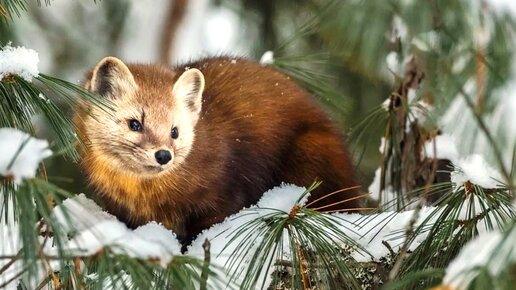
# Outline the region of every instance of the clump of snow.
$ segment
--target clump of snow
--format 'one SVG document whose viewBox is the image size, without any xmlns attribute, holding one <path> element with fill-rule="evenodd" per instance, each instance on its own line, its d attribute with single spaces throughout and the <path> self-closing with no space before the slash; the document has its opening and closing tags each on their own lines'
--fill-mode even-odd
<svg viewBox="0 0 516 290">
<path fill-rule="evenodd" d="M 7 76 L 12 75 L 17 75 L 21 77 L 27 81 L 31 82 L 33 78 L 39 75 L 38 65 L 39 61 L 39 57 L 37 52 L 31 49 L 28 49 L 24 47 L 12 47 L 9 43 L 0 50 L 0 80 Z"/>
<path fill-rule="evenodd" d="M 386 145 L 386 139 L 385 137 L 381 137 L 380 145 L 379 147 L 379 151 L 382 155 L 385 151 Z"/>
<path fill-rule="evenodd" d="M 407 92 L 407 102 L 410 104 L 412 104 L 417 98 L 416 90 L 412 88 L 409 88 Z"/>
<path fill-rule="evenodd" d="M 434 31 L 428 31 L 430 32 L 421 33 L 416 36 L 412 39 L 411 44 L 418 48 L 419 50 L 424 51 L 430 51 L 435 48 L 438 43 L 439 38 L 438 34 Z"/>
<path fill-rule="evenodd" d="M 451 180 L 458 188 L 468 181 L 472 183 L 487 189 L 498 188 L 501 180 L 503 180 L 499 172 L 489 165 L 481 155 L 477 154 L 473 154 L 460 159 L 454 163 L 456 169 L 451 176 Z"/>
<path fill-rule="evenodd" d="M 466 244 L 455 259 L 447 267 L 445 276 L 443 280 L 443 284 L 457 290 L 468 289 L 469 285 L 484 266 L 492 277 L 495 277 L 503 271 L 507 269 L 507 265 L 514 265 L 516 262 L 516 245 L 512 242 L 516 237 L 516 228 L 512 227 L 508 232 L 503 233 L 498 230 L 489 232 L 482 233 L 476 238 Z"/>
<path fill-rule="evenodd" d="M 386 61 L 387 67 L 390 71 L 396 73 L 396 72 L 400 72 L 402 68 L 401 67 L 401 63 L 399 60 L 399 56 L 397 52 L 391 51 L 386 57 Z"/>
<path fill-rule="evenodd" d="M 424 143 L 424 157 L 434 159 L 446 159 L 452 162 L 456 162 L 459 158 L 459 154 L 456 146 L 456 142 L 454 137 L 448 134 L 442 134 L 436 136 L 432 139 Z M 435 147 L 435 153 L 434 150 L 434 145 Z"/>
<path fill-rule="evenodd" d="M 104 211 L 92 200 L 88 198 L 82 193 L 73 198 L 67 199 L 63 202 L 61 206 L 54 208 L 52 215 L 61 224 L 64 231 L 81 231 L 89 228 L 97 223 L 107 220 L 116 220 L 116 217 Z"/>
<path fill-rule="evenodd" d="M 43 159 L 48 157 L 53 153 L 48 147 L 49 145 L 47 141 L 34 138 L 28 134 L 17 129 L 11 128 L 0 128 L 0 153 L 0 175 L 7 177 L 12 177 L 16 183 L 20 183 L 22 179 L 34 177 L 39 164 Z"/>
<path fill-rule="evenodd" d="M 412 124 L 417 123 L 421 124 L 424 123 L 433 108 L 434 107 L 425 101 L 421 100 L 417 101 L 416 90 L 412 89 L 409 89 L 408 94 L 408 101 L 410 105 L 410 110 L 407 119 L 405 130 L 406 132 L 410 132 L 411 126 Z"/>
<path fill-rule="evenodd" d="M 72 199 L 65 200 L 62 205 L 53 210 L 53 214 L 63 226 L 63 230 L 69 234 L 77 233 L 64 245 L 64 250 L 73 255 L 92 255 L 98 252 L 107 246 L 111 247 L 114 253 L 121 254 L 126 254 L 132 257 L 144 259 L 154 259 L 158 260 L 162 266 L 166 266 L 170 261 L 174 255 L 180 254 L 181 247 L 174 233 L 164 227 L 163 225 L 151 222 L 134 230 L 128 229 L 125 224 L 119 221 L 113 216 L 105 212 L 91 200 L 86 198 L 84 194 L 80 194 Z M 58 250 L 48 246 L 46 250 L 48 254 L 54 254 Z"/>
<path fill-rule="evenodd" d="M 516 4 L 514 1 L 510 0 L 490 0 L 486 2 L 488 3 L 490 7 L 492 7 L 495 12 L 499 14 L 503 14 L 507 13 L 513 15 L 511 16 L 516 17 Z"/>
<path fill-rule="evenodd" d="M 379 259 L 386 256 L 390 253 L 390 249 L 382 243 L 387 242 L 395 252 L 398 252 L 405 240 L 405 230 L 413 217 L 414 211 L 410 210 L 402 212 L 385 212 L 368 216 L 365 216 L 357 213 L 351 214 L 341 213 L 333 214 L 343 221 L 340 229 L 351 238 L 359 245 L 364 248 L 366 252 L 355 251 L 352 255 L 357 261 L 362 262 L 379 261 Z M 432 207 L 422 207 L 415 225 L 418 226 L 432 213 L 439 209 Z M 426 237 L 428 232 L 424 230 L 409 247 L 411 251 L 415 250 Z"/>
<path fill-rule="evenodd" d="M 292 185 L 283 184 L 264 193 L 262 197 L 255 206 L 242 210 L 238 213 L 226 218 L 222 223 L 214 225 L 210 228 L 202 232 L 192 243 L 188 248 L 187 254 L 202 259 L 204 258 L 204 250 L 202 246 L 206 238 L 210 241 L 211 262 L 215 265 L 222 267 L 226 266 L 231 254 L 235 251 L 238 245 L 243 242 L 243 236 L 235 237 L 234 231 L 243 225 L 247 223 L 271 213 L 276 209 L 288 213 L 296 204 L 296 202 L 306 190 L 305 188 Z M 248 261 L 244 261 L 240 267 L 248 267 Z M 305 196 L 300 203 L 304 204 L 309 196 Z M 256 244 L 247 245 L 252 249 L 255 249 Z M 270 283 L 270 277 L 266 277 L 267 279 L 265 286 Z M 256 243 L 260 242 L 262 237 L 258 237 Z M 228 245 L 229 241 L 234 238 L 235 239 L 232 243 Z M 263 276 L 267 269 L 263 269 L 262 276 Z M 229 279 L 231 273 L 226 273 Z M 247 257 L 238 257 L 244 259 Z"/>
<path fill-rule="evenodd" d="M 398 15 L 394 15 L 392 22 L 392 29 L 393 29 L 391 41 L 395 41 L 397 37 L 401 39 L 401 40 L 405 40 L 408 36 L 408 31 L 409 31 L 407 26 L 403 19 Z"/>
<path fill-rule="evenodd" d="M 392 186 L 388 185 L 386 187 L 384 190 L 380 190 L 381 178 L 381 167 L 376 169 L 374 178 L 372 182 L 368 188 L 368 192 L 370 193 L 370 198 L 371 198 L 380 202 L 380 206 L 385 210 L 389 209 L 396 205 L 393 201 L 397 199 L 398 195 L 393 189 Z"/>
<path fill-rule="evenodd" d="M 381 105 L 381 106 L 385 111 L 389 111 L 389 106 L 390 108 L 391 101 L 390 97 L 386 99 Z"/>
<path fill-rule="evenodd" d="M 272 208 L 283 211 L 288 212 L 292 209 L 296 202 L 306 190 L 304 187 L 300 187 L 293 185 L 283 184 L 280 186 L 275 188 L 264 193 L 261 198 L 258 202 L 256 206 L 259 208 Z M 304 205 L 309 198 L 310 194 L 306 194 L 298 203 L 300 206 Z"/>
<path fill-rule="evenodd" d="M 274 52 L 272 51 L 267 51 L 261 56 L 260 60 L 260 64 L 263 65 L 270 65 L 274 63 Z"/>
</svg>

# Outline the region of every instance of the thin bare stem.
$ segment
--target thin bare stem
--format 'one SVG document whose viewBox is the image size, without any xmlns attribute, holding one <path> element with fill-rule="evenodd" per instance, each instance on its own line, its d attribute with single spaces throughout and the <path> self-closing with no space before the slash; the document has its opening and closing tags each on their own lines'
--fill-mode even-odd
<svg viewBox="0 0 516 290">
<path fill-rule="evenodd" d="M 203 290 L 207 290 L 207 283 L 209 271 L 210 259 L 211 261 L 210 252 L 210 243 L 208 239 L 205 239 L 205 240 L 202 246 L 203 246 L 204 252 L 204 260 L 201 275 L 200 288 L 198 289 Z"/>
<path fill-rule="evenodd" d="M 412 241 L 413 237 L 415 233 L 415 229 L 416 223 L 419 218 L 421 210 L 426 203 L 428 193 L 431 189 L 431 185 L 435 177 L 435 174 L 437 170 L 437 159 L 434 158 L 432 166 L 432 170 L 428 179 L 425 185 L 425 190 L 421 196 L 414 211 L 412 216 L 406 229 L 405 235 L 406 237 L 395 263 L 392 269 L 389 274 L 389 281 L 393 281 L 396 277 L 401 269 L 403 262 L 407 255 L 408 249 Z M 433 155 L 436 156 L 436 144 L 434 138 L 433 145 Z"/>
<path fill-rule="evenodd" d="M 26 266 L 25 268 L 15 275 L 8 280 L 1 284 L 0 285 L 0 289 L 2 289 L 19 278 L 20 277 L 26 272 L 27 268 Z"/>
<path fill-rule="evenodd" d="M 332 210 L 322 211 L 320 212 L 325 214 L 329 213 L 340 212 L 346 212 L 359 211 L 374 210 L 378 208 L 349 208 L 340 210 L 342 209 Z"/>
<path fill-rule="evenodd" d="M 354 186 L 338 190 L 325 195 L 313 201 L 304 206 L 308 208 L 309 207 L 313 204 L 321 200 L 336 194 L 339 193 L 351 190 L 357 189 L 361 187 L 360 185 L 356 185 L 358 186 Z"/>
<path fill-rule="evenodd" d="M 9 256 L 8 259 L 11 259 L 1 268 L 0 269 L 0 275 L 2 274 L 8 269 L 19 259 L 19 256 L 21 252 L 20 250 L 15 256 Z"/>
<path fill-rule="evenodd" d="M 344 203 L 358 199 L 365 197 L 371 194 L 369 193 L 365 194 L 364 194 L 347 199 L 343 200 L 330 204 L 315 208 L 312 209 L 315 210 L 317 211 L 326 208 L 336 205 Z"/>
</svg>

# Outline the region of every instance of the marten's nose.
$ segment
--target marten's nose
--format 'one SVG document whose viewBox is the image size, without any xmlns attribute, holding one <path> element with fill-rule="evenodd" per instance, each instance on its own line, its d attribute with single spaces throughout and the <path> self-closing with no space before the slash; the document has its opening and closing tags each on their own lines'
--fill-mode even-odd
<svg viewBox="0 0 516 290">
<path fill-rule="evenodd" d="M 171 154 L 169 151 L 165 150 L 160 150 L 155 153 L 155 156 L 156 160 L 159 164 L 163 165 L 169 162 L 172 158 Z"/>
</svg>

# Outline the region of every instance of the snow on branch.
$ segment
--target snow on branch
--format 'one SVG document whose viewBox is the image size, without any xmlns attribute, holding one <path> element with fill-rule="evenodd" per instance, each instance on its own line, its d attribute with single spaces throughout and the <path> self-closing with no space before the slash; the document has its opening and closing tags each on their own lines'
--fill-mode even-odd
<svg viewBox="0 0 516 290">
<path fill-rule="evenodd" d="M 472 154 L 455 162 L 455 170 L 451 176 L 451 180 L 455 185 L 457 187 L 461 186 L 468 181 L 484 188 L 485 189 L 492 189 L 500 187 L 503 179 L 500 173 L 490 166 L 480 154 Z"/>
<path fill-rule="evenodd" d="M 174 255 L 180 254 L 181 246 L 177 239 L 175 234 L 168 230 L 162 225 L 155 222 L 151 222 L 134 230 L 128 229 L 126 225 L 118 220 L 113 216 L 105 212 L 93 201 L 80 194 L 74 198 L 65 200 L 62 205 L 55 209 L 53 213 L 63 226 L 64 230 L 68 233 L 78 232 L 68 242 L 63 249 L 69 254 L 76 256 L 88 256 L 93 255 L 99 252 L 105 247 L 109 246 L 115 254 L 126 254 L 132 257 L 139 258 L 146 260 L 157 260 L 164 268 L 171 260 Z M 57 248 L 50 247 L 45 251 L 50 255 L 57 255 Z"/>
<path fill-rule="evenodd" d="M 505 271 L 509 271 L 516 263 L 516 246 L 514 242 L 516 238 L 516 228 L 514 222 L 505 233 L 499 230 L 483 233 L 476 238 L 465 245 L 455 259 L 447 266 L 445 276 L 443 280 L 443 284 L 452 289 L 462 289 L 477 288 L 471 285 L 478 276 L 488 274 L 493 279 L 497 279 Z"/>
<path fill-rule="evenodd" d="M 272 51 L 266 51 L 261 57 L 259 63 L 264 66 L 266 65 L 270 65 L 274 63 L 274 52 Z"/>
<path fill-rule="evenodd" d="M 157 262 L 165 268 L 175 256 L 181 255 L 181 245 L 174 233 L 156 222 L 151 222 L 134 230 L 129 229 L 112 215 L 105 212 L 91 200 L 81 194 L 73 198 L 66 200 L 53 211 L 52 215 L 63 225 L 61 229 L 71 238 L 64 245 L 64 252 L 72 256 L 86 257 L 95 255 L 108 247 L 113 254 L 125 254 L 135 258 Z M 239 283 L 240 279 L 234 280 L 234 273 L 228 267 L 238 246 L 247 243 L 247 251 L 252 253 L 263 237 L 251 237 L 247 234 L 235 235 L 247 224 L 258 221 L 266 224 L 273 213 L 282 212 L 289 216 L 296 207 L 303 206 L 307 197 L 299 201 L 300 197 L 306 192 L 305 188 L 284 184 L 265 193 L 256 206 L 244 209 L 201 233 L 187 249 L 186 255 L 203 260 L 206 254 L 203 245 L 207 238 L 210 243 L 211 265 L 217 269 L 224 269 L 225 273 L 221 273 L 218 277 L 225 281 Z M 356 242 L 356 247 L 338 243 L 338 247 L 350 252 L 351 257 L 358 263 L 378 263 L 392 255 L 398 253 L 405 240 L 405 227 L 415 219 L 413 210 L 401 212 L 388 212 L 366 215 L 355 213 L 322 214 L 326 217 L 331 217 L 335 222 L 334 226 L 352 241 Z M 414 226 L 431 226 L 446 208 L 446 207 L 423 207 L 419 213 Z M 419 231 L 410 241 L 408 250 L 413 251 L 426 240 L 429 231 Z M 272 279 L 270 274 L 278 267 L 276 263 L 272 263 L 260 270 L 261 279 L 266 282 L 264 286 L 269 285 Z M 283 232 L 283 252 L 273 258 L 289 262 L 290 245 L 288 236 Z M 471 205 L 463 205 L 455 218 L 462 219 L 470 219 L 467 208 L 473 207 L 482 211 L 476 198 Z M 243 273 L 251 266 L 249 257 L 238 256 L 239 271 Z M 44 252 L 50 256 L 57 256 L 57 249 L 48 242 Z M 331 240 L 331 230 L 323 227 L 319 227 L 322 232 L 328 232 L 327 237 Z M 481 234 L 488 230 L 480 222 L 478 230 Z M 207 283 L 213 284 L 210 277 Z M 251 244 L 248 239 L 254 239 Z"/>
<path fill-rule="evenodd" d="M 447 134 L 442 134 L 436 136 L 430 140 L 426 141 L 424 145 L 424 157 L 432 159 L 445 159 L 454 162 L 458 161 L 459 154 L 456 146 L 456 142 L 454 136 Z M 434 144 L 435 146 L 435 153 L 434 150 Z"/>
<path fill-rule="evenodd" d="M 24 47 L 13 47 L 9 44 L 8 44 L 0 50 L 0 81 L 5 78 L 11 75 L 17 75 L 29 82 L 31 82 L 33 78 L 39 75 L 38 65 L 39 61 L 39 57 L 37 52 L 31 49 L 28 49 Z"/>
<path fill-rule="evenodd" d="M 13 128 L 0 128 L 0 175 L 7 178 L 13 178 L 16 183 L 20 183 L 22 179 L 34 177 L 39 164 L 43 159 L 48 157 L 53 153 L 48 147 L 49 145 L 47 141 L 34 138 L 28 134 Z"/>
<path fill-rule="evenodd" d="M 137 258 L 158 260 L 164 267 L 174 255 L 180 255 L 180 245 L 174 233 L 153 222 L 140 227 L 133 231 L 129 229 L 113 216 L 105 212 L 92 201 L 81 194 L 74 198 L 66 200 L 61 207 L 66 207 L 68 222 L 60 208 L 54 210 L 54 215 L 65 225 L 73 225 L 76 233 L 65 246 L 65 252 L 78 256 L 89 256 L 99 252 L 105 247 L 109 247 L 117 253 L 124 253 Z M 290 212 L 294 206 L 303 204 L 307 197 L 298 204 L 296 203 L 301 196 L 305 192 L 305 188 L 289 185 L 283 185 L 266 192 L 256 206 L 242 210 L 238 213 L 226 218 L 224 222 L 215 225 L 201 233 L 189 246 L 186 254 L 202 260 L 205 254 L 203 246 L 205 239 L 209 239 L 211 246 L 211 264 L 222 268 L 226 266 L 230 257 L 240 243 L 237 239 L 246 239 L 233 233 L 247 223 L 264 217 L 276 211 Z M 390 212 L 368 216 L 342 213 L 330 215 L 338 222 L 337 227 L 366 250 L 352 253 L 353 258 L 360 262 L 378 261 L 383 257 L 388 255 L 392 249 L 397 250 L 403 242 L 403 232 L 412 215 L 412 210 L 401 213 Z M 434 208 L 424 208 L 418 222 L 422 222 Z M 56 249 L 49 246 L 46 251 L 49 255 L 56 255 Z M 241 267 L 249 268 L 249 261 L 242 258 Z M 64 226 L 66 232 L 73 232 L 72 227 Z M 226 279 L 230 281 L 231 273 L 226 273 Z M 417 242 L 410 246 L 413 250 L 418 244 Z M 390 247 L 385 247 L 385 241 L 389 242 Z M 424 240 L 424 234 L 416 240 Z M 267 273 L 272 273 L 273 264 Z M 272 280 L 267 278 L 268 284 Z"/>
</svg>

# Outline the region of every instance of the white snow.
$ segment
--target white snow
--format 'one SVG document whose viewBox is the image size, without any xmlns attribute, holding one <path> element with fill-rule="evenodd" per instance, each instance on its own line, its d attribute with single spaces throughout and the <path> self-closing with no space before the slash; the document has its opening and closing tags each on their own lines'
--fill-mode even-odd
<svg viewBox="0 0 516 290">
<path fill-rule="evenodd" d="M 132 231 L 108 214 L 104 212 L 90 200 L 83 195 L 79 195 L 73 199 L 65 201 L 64 206 L 68 208 L 74 224 L 79 220 L 89 221 L 90 227 L 82 223 L 77 223 L 80 232 L 66 245 L 66 249 L 76 254 L 89 255 L 96 253 L 105 246 L 112 246 L 116 252 L 127 253 L 132 256 L 145 259 L 152 258 L 159 258 L 163 265 L 174 255 L 179 254 L 180 245 L 174 234 L 161 226 L 153 222 Z M 204 250 L 202 245 L 207 238 L 210 242 L 211 263 L 222 268 L 226 266 L 231 254 L 244 237 L 238 237 L 228 246 L 228 241 L 234 237 L 233 232 L 244 224 L 278 210 L 288 214 L 299 198 L 305 192 L 304 188 L 284 184 L 265 193 L 257 205 L 226 218 L 224 222 L 215 225 L 201 233 L 188 248 L 187 254 L 204 260 Z M 378 260 L 389 253 L 389 249 L 383 245 L 382 241 L 386 240 L 395 251 L 400 247 L 404 240 L 403 235 L 405 227 L 413 215 L 412 210 L 401 213 L 387 212 L 376 215 L 366 216 L 359 214 L 333 214 L 341 222 L 340 229 L 368 251 L 372 255 L 356 252 L 352 255 L 359 261 Z M 424 208 L 418 220 L 418 224 L 426 218 L 433 208 Z M 425 236 L 421 236 L 409 249 L 414 249 Z M 243 260 L 242 269 L 249 267 L 245 257 L 238 257 Z M 256 244 L 247 245 L 252 252 Z M 256 242 L 258 243 L 263 237 L 258 236 Z M 306 202 L 307 195 L 300 203 Z M 230 273 L 225 273 L 227 281 Z M 266 284 L 270 282 L 267 276 Z M 57 215 L 61 220 L 62 214 Z M 266 273 L 264 268 L 262 276 Z"/>
<path fill-rule="evenodd" d="M 392 37 L 398 38 L 399 37 L 402 41 L 403 42 L 409 35 L 408 30 L 409 32 L 407 25 L 402 18 L 398 15 L 394 15 L 392 22 L 392 28 L 393 30 Z M 396 39 L 392 39 L 390 40 L 394 40 Z"/>
<path fill-rule="evenodd" d="M 416 90 L 410 88 L 408 91 L 408 96 L 407 96 L 410 108 L 409 113 L 407 117 L 408 122 L 406 124 L 405 131 L 410 133 L 411 125 L 414 123 L 423 124 L 432 112 L 433 106 L 423 100 L 417 100 Z"/>
<path fill-rule="evenodd" d="M 386 147 L 386 139 L 385 137 L 381 137 L 379 149 L 379 151 L 382 155 L 385 151 Z"/>
<path fill-rule="evenodd" d="M 378 214 L 367 216 L 355 213 L 353 214 L 334 214 L 345 221 L 341 227 L 342 230 L 358 244 L 363 247 L 370 256 L 361 252 L 356 252 L 352 255 L 357 261 L 362 262 L 379 261 L 379 259 L 388 255 L 390 251 L 381 241 L 387 242 L 395 252 L 398 252 L 405 239 L 404 233 L 407 226 L 413 217 L 414 212 L 413 210 L 401 212 L 385 212 Z M 426 219 L 430 213 L 437 209 L 433 207 L 423 207 L 416 222 L 416 226 Z M 426 237 L 426 232 L 416 238 L 416 242 L 410 245 L 409 250 L 414 250 Z"/>
<path fill-rule="evenodd" d="M 204 251 L 202 245 L 207 238 L 210 242 L 211 246 L 210 250 L 212 263 L 221 267 L 227 266 L 230 255 L 243 240 L 244 237 L 235 237 L 232 233 L 241 226 L 251 221 L 276 211 L 277 210 L 284 211 L 286 215 L 289 212 L 306 189 L 298 186 L 284 184 L 264 193 L 257 205 L 241 211 L 225 219 L 222 223 L 214 225 L 209 229 L 202 232 L 192 243 L 188 248 L 187 254 L 192 255 L 200 259 L 204 259 Z M 249 265 L 247 260 L 240 266 L 246 269 Z M 305 196 L 299 204 L 303 204 L 309 196 Z M 236 239 L 228 246 L 228 241 L 234 238 Z M 254 250 L 256 244 L 252 244 L 248 246 Z M 266 277 L 267 279 L 266 286 L 270 281 L 270 277 Z M 258 237 L 256 243 L 260 242 L 262 237 Z M 264 268 L 262 272 L 262 278 L 265 272 Z M 246 257 L 238 257 L 242 260 Z"/>
<path fill-rule="evenodd" d="M 454 164 L 456 168 L 451 176 L 451 180 L 457 188 L 468 181 L 487 189 L 498 188 L 503 179 L 498 171 L 497 171 L 486 162 L 482 155 L 476 154 L 472 154 L 455 162 Z"/>
<path fill-rule="evenodd" d="M 373 180 L 368 188 L 368 192 L 371 193 L 369 197 L 375 200 L 380 202 L 379 206 L 386 210 L 392 209 L 396 205 L 395 201 L 398 195 L 393 189 L 391 185 L 387 184 L 385 190 L 380 190 L 381 180 L 381 167 L 379 167 L 375 170 L 375 174 Z"/>
<path fill-rule="evenodd" d="M 111 247 L 114 253 L 127 255 L 143 259 L 158 259 L 161 265 L 166 266 L 170 261 L 174 255 L 180 254 L 181 247 L 174 233 L 164 227 L 163 225 L 152 222 L 133 230 L 128 229 L 125 224 L 119 221 L 113 216 L 105 212 L 97 205 L 83 194 L 81 194 L 71 199 L 64 201 L 62 205 L 55 209 L 53 213 L 62 225 L 65 231 L 70 233 L 77 232 L 65 245 L 64 250 L 73 255 L 92 255 L 98 252 L 107 246 Z M 56 254 L 56 248 L 48 247 L 46 250 L 48 254 Z"/>
<path fill-rule="evenodd" d="M 38 68 L 39 58 L 38 53 L 34 50 L 23 47 L 12 47 L 9 43 L 0 50 L 0 80 L 7 76 L 12 75 L 17 75 L 21 77 L 27 81 L 31 82 L 33 78 L 38 76 L 39 72 Z"/>
<path fill-rule="evenodd" d="M 470 270 L 474 267 L 484 265 L 500 240 L 501 236 L 500 232 L 492 232 L 480 236 L 470 242 L 461 250 L 459 254 L 449 265 L 446 270 L 446 274 L 443 283 L 450 286 L 453 285 L 454 289 L 465 289 L 460 286 L 466 284 L 470 281 L 465 280 L 466 277 L 459 278 L 464 274 L 466 270 Z"/>
<path fill-rule="evenodd" d="M 153 221 L 134 230 L 129 229 L 113 216 L 105 212 L 91 200 L 81 194 L 66 201 L 51 213 L 63 224 L 62 229 L 72 237 L 65 245 L 65 252 L 74 255 L 92 255 L 99 252 L 105 247 L 110 247 L 114 252 L 139 258 L 157 260 L 163 267 L 176 255 L 180 255 L 180 245 L 174 233 Z M 244 236 L 234 237 L 234 231 L 247 223 L 276 211 L 287 216 L 306 189 L 292 185 L 284 184 L 266 192 L 257 204 L 226 218 L 222 223 L 216 224 L 201 233 L 187 249 L 187 254 L 202 260 L 204 256 L 203 244 L 206 238 L 210 241 L 211 264 L 227 271 L 229 257 L 241 242 L 247 241 Z M 404 241 L 406 227 L 413 217 L 414 211 L 390 212 L 368 215 L 339 213 L 331 215 L 336 219 L 338 228 L 367 251 L 365 252 L 353 251 L 352 256 L 359 262 L 377 261 L 391 252 L 381 241 L 386 241 L 394 251 L 398 251 Z M 434 219 L 439 215 L 435 212 L 444 208 L 423 207 L 416 222 L 416 227 L 432 213 L 434 213 Z M 425 238 L 428 232 L 423 231 L 408 248 L 413 251 Z M 249 252 L 253 253 L 263 236 L 256 235 L 255 243 L 248 244 Z M 243 271 L 249 266 L 248 256 L 241 256 L 237 258 L 243 261 L 239 269 Z M 288 260 L 288 240 L 283 232 L 285 245 L 282 256 Z M 56 249 L 49 242 L 44 253 L 56 255 Z M 222 280 L 229 281 L 230 272 L 217 273 Z M 468 215 L 467 204 L 459 214 L 459 218 L 464 218 Z M 261 276 L 266 280 L 265 287 L 270 281 L 270 276 L 264 276 L 267 269 L 262 269 Z M 486 232 L 486 228 L 479 224 L 480 233 Z M 69 224 L 62 209 L 67 208 Z M 304 205 L 308 196 L 305 196 L 299 204 Z M 209 279 L 210 285 L 215 285 L 216 281 Z M 473 207 L 481 209 L 476 201 Z M 273 269 L 269 268 L 269 275 Z"/>
<path fill-rule="evenodd" d="M 9 177 L 13 179 L 16 184 L 20 184 L 24 178 L 31 178 L 35 176 L 38 166 L 42 159 L 46 158 L 52 154 L 47 141 L 34 138 L 28 134 L 16 129 L 10 128 L 0 128 L 0 176 Z M 4 203 L 0 202 L 0 255 L 13 256 L 21 249 L 21 240 L 18 224 L 14 217 L 14 211 L 15 205 L 11 197 L 7 202 L 8 208 L 4 208 Z M 1 284 L 16 276 L 24 267 L 22 261 L 17 261 L 0 276 L 0 284 Z M 8 259 L 0 259 L 0 268 L 10 261 Z M 44 270 L 47 266 L 41 265 L 39 274 L 46 276 Z M 16 289 L 16 283 L 10 283 L 6 289 Z M 0 200 L 5 198 L 4 193 L 0 188 Z M 30 281 L 27 284 L 29 288 L 36 288 Z"/>
<path fill-rule="evenodd" d="M 272 65 L 274 62 L 274 52 L 272 51 L 266 51 L 261 57 L 259 63 L 260 61 L 260 64 L 265 66 L 266 65 Z"/>
<path fill-rule="evenodd" d="M 13 202 L 11 198 L 8 202 L 8 211 L 3 206 L 3 202 L 0 206 L 0 212 L 2 213 L 0 216 L 0 255 L 11 256 L 15 255 L 20 249 L 20 237 L 18 224 L 14 221 Z M 0 277 L 0 284 L 4 283 L 16 275 L 24 266 L 20 263 L 14 263 L 11 267 L 4 272 Z M 9 259 L 0 259 L 0 268 L 4 267 L 9 261 Z M 3 193 L 0 189 L 0 198 L 4 199 Z M 7 289 L 17 289 L 13 286 L 8 286 Z"/>
<path fill-rule="evenodd" d="M 471 111 L 468 107 L 462 95 L 458 95 L 450 104 L 439 121 L 439 126 L 443 132 L 455 137 L 456 140 L 461 142 L 456 143 L 457 149 L 464 156 L 471 154 L 481 154 L 490 164 L 497 164 L 492 146 L 485 136 L 484 132 L 480 130 L 476 120 Z M 503 158 L 504 166 L 510 169 L 513 149 L 516 144 L 516 102 L 516 64 L 514 64 L 511 80 L 504 86 L 495 90 L 488 96 L 496 106 L 491 112 L 483 113 L 483 120 L 495 140 Z M 476 91 L 474 79 L 471 79 L 464 85 L 463 90 L 470 96 L 476 96 Z"/>
<path fill-rule="evenodd" d="M 507 13 L 512 14 L 513 17 L 516 17 L 516 3 L 512 0 L 490 0 L 486 2 L 493 8 L 496 13 L 503 14 Z"/>
<path fill-rule="evenodd" d="M 452 162 L 456 162 L 459 158 L 459 154 L 455 144 L 457 143 L 454 137 L 448 134 L 441 134 L 430 140 L 424 143 L 424 157 L 434 159 L 447 159 Z M 435 153 L 434 150 L 434 145 L 435 147 Z"/>
<path fill-rule="evenodd" d="M 34 177 L 39 164 L 43 159 L 48 157 L 53 153 L 48 147 L 49 145 L 47 141 L 34 138 L 28 134 L 13 128 L 0 128 L 0 157 L 0 175 L 7 177 L 12 177 L 16 183 L 20 183 L 25 178 L 30 178 Z"/>
<path fill-rule="evenodd" d="M 401 62 L 399 61 L 399 57 L 397 52 L 391 51 L 386 57 L 386 61 L 387 67 L 391 72 L 395 73 L 395 74 L 400 72 L 401 70 Z"/>
<path fill-rule="evenodd" d="M 424 51 L 430 51 L 435 48 L 438 43 L 439 38 L 438 34 L 434 31 L 431 31 L 427 32 L 421 33 L 417 35 L 412 39 L 411 44 L 418 48 L 419 50 Z"/>
<path fill-rule="evenodd" d="M 445 276 L 443 280 L 443 284 L 458 290 L 467 289 L 469 285 L 476 276 L 478 270 L 484 267 L 492 277 L 495 277 L 503 271 L 507 269 L 506 265 L 513 265 L 516 261 L 516 247 L 513 242 L 516 238 L 516 228 L 512 227 L 508 232 L 504 233 L 497 230 L 480 234 L 479 236 L 468 243 L 462 249 L 456 258 L 448 265 Z"/>
</svg>

